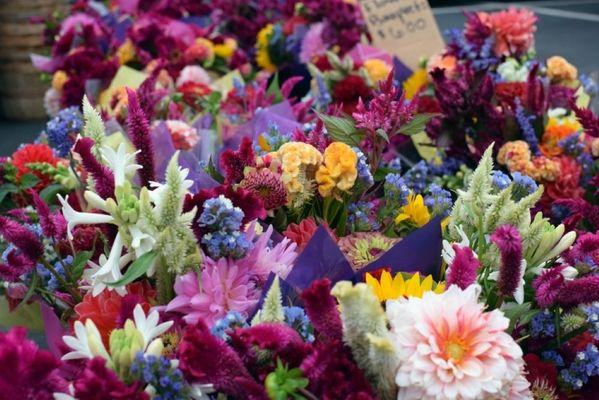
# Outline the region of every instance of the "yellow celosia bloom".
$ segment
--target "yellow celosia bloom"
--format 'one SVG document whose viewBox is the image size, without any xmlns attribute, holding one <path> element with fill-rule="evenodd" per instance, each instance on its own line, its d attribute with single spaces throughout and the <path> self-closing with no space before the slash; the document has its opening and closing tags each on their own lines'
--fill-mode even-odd
<svg viewBox="0 0 599 400">
<path fill-rule="evenodd" d="M 237 43 L 234 39 L 230 38 L 226 38 L 222 44 L 216 44 L 213 46 L 214 54 L 219 57 L 227 59 L 231 57 L 237 48 Z"/>
<path fill-rule="evenodd" d="M 384 61 L 380 59 L 373 58 L 368 60 L 364 61 L 363 66 L 371 80 L 375 85 L 380 81 L 385 80 L 388 76 L 391 70 L 391 66 Z"/>
<path fill-rule="evenodd" d="M 265 70 L 269 72 L 276 72 L 276 66 L 272 62 L 269 52 L 268 48 L 270 37 L 272 36 L 274 29 L 272 24 L 268 24 L 258 32 L 256 43 L 256 63 Z"/>
<path fill-rule="evenodd" d="M 298 206 L 311 197 L 313 181 L 316 171 L 322 162 L 322 154 L 314 147 L 306 143 L 300 142 L 289 142 L 284 144 L 275 152 L 271 153 L 279 162 L 281 166 L 281 179 L 287 191 L 288 197 L 288 201 L 294 203 Z"/>
<path fill-rule="evenodd" d="M 65 71 L 59 70 L 54 73 L 54 74 L 52 78 L 52 88 L 56 90 L 57 91 L 61 91 L 64 85 L 68 80 L 69 79 Z"/>
<path fill-rule="evenodd" d="M 135 48 L 133 42 L 129 39 L 128 39 L 117 49 L 116 54 L 119 60 L 119 63 L 122 65 L 134 59 L 135 55 Z"/>
<path fill-rule="evenodd" d="M 327 197 L 333 194 L 334 189 L 338 189 L 342 191 L 347 191 L 353 187 L 357 176 L 357 155 L 348 145 L 340 142 L 333 142 L 325 149 L 324 156 L 324 164 L 322 164 L 316 173 L 316 181 L 318 185 L 319 192 L 323 197 Z"/>
<path fill-rule="evenodd" d="M 404 93 L 407 100 L 411 100 L 421 89 L 425 85 L 428 83 L 428 74 L 426 70 L 422 68 L 415 70 L 412 74 L 403 84 Z"/>
<path fill-rule="evenodd" d="M 381 302 L 388 300 L 401 298 L 401 296 L 410 297 L 422 297 L 423 293 L 430 291 L 437 293 L 442 293 L 445 289 L 445 285 L 441 283 L 436 284 L 431 275 L 425 277 L 422 281 L 419 273 L 417 272 L 408 279 L 404 280 L 402 273 L 397 273 L 393 279 L 388 271 L 383 271 L 379 280 L 373 277 L 370 273 L 366 273 L 365 279 L 367 284 L 371 287 Z"/>
<path fill-rule="evenodd" d="M 429 222 L 431 217 L 428 209 L 424 203 L 424 200 L 421 194 L 415 195 L 411 193 L 408 198 L 408 204 L 402 207 L 399 214 L 395 219 L 395 223 L 398 224 L 404 221 L 410 222 L 415 224 L 416 226 L 420 227 L 424 225 Z"/>
</svg>

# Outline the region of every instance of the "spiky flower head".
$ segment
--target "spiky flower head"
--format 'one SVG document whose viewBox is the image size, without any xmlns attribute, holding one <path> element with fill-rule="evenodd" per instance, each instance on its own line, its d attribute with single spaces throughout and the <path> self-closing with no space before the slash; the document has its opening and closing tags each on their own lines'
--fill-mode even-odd
<svg viewBox="0 0 599 400">
<path fill-rule="evenodd" d="M 264 168 L 257 170 L 253 170 L 246 174 L 244 178 L 241 182 L 242 187 L 256 194 L 263 200 L 265 209 L 270 210 L 276 209 L 278 207 L 285 205 L 287 200 L 287 193 L 286 191 L 280 175 L 266 168 Z"/>
</svg>

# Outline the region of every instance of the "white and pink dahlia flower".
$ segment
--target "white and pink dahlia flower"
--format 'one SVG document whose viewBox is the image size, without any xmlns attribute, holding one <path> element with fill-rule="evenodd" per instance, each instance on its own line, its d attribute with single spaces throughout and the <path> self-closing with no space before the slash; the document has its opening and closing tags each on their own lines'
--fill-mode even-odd
<svg viewBox="0 0 599 400">
<path fill-rule="evenodd" d="M 426 292 L 422 298 L 410 297 L 387 302 L 387 312 L 391 326 L 391 334 L 401 362 L 396 374 L 396 382 L 399 388 L 398 399 L 438 400 L 447 399 L 474 400 L 504 398 L 512 400 L 527 398 L 528 388 L 515 387 L 521 386 L 523 362 L 521 349 L 506 331 L 510 322 L 499 309 L 485 313 L 483 304 L 478 303 L 479 286 L 473 284 L 464 290 L 452 284 L 445 293 Z"/>
</svg>

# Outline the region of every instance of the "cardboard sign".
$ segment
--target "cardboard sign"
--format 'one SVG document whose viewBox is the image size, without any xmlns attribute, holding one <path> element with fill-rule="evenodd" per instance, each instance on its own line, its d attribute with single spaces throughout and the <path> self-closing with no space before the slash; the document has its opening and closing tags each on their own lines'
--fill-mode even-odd
<svg viewBox="0 0 599 400">
<path fill-rule="evenodd" d="M 444 42 L 427 0 L 359 0 L 368 28 L 372 36 L 373 45 L 394 54 L 405 64 L 412 69 L 417 69 L 421 57 L 429 57 L 442 51 L 444 47 Z"/>
</svg>

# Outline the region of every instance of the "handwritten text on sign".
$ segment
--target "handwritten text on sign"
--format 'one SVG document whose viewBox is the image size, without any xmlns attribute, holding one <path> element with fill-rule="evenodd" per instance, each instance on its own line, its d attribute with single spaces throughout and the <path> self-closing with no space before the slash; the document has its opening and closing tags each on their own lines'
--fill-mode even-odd
<svg viewBox="0 0 599 400">
<path fill-rule="evenodd" d="M 424 56 L 430 56 L 442 50 L 444 45 L 437 25 L 427 0 L 360 0 L 368 27 L 373 37 L 374 45 L 398 56 L 405 64 L 414 69 L 418 66 L 419 59 Z"/>
</svg>

